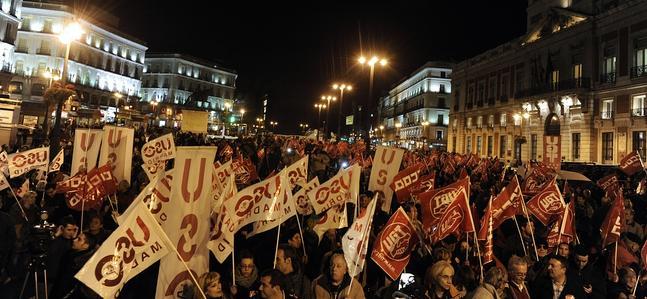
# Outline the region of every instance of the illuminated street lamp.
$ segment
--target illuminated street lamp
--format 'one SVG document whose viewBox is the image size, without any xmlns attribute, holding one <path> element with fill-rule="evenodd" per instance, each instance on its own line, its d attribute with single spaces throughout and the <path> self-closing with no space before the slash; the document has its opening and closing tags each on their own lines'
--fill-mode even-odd
<svg viewBox="0 0 647 299">
<path fill-rule="evenodd" d="M 321 126 L 321 109 L 325 109 L 326 108 L 326 104 L 315 104 L 314 107 L 318 109 L 318 119 L 317 134 L 316 139 L 319 140 L 319 133 Z"/>
<path fill-rule="evenodd" d="M 368 65 L 370 68 L 369 79 L 369 97 L 366 109 L 367 113 L 367 122 L 366 131 L 370 130 L 372 120 L 371 119 L 371 103 L 373 95 L 373 89 L 374 69 L 375 65 L 379 63 L 381 66 L 385 66 L 389 63 L 384 57 L 373 56 L 369 59 L 363 56 L 358 58 L 358 62 L 362 65 Z M 366 138 L 366 150 L 370 149 L 370 139 Z"/>
<path fill-rule="evenodd" d="M 332 100 L 333 102 L 336 101 L 337 98 L 334 96 L 327 95 L 323 95 L 322 97 L 321 95 L 321 100 L 323 100 L 327 101 L 327 106 L 331 108 L 330 103 Z M 328 131 L 329 125 L 329 117 L 330 109 L 327 109 L 326 112 L 326 117 L 325 128 L 324 132 L 326 137 L 328 137 L 329 133 L 329 129 Z"/>
<path fill-rule="evenodd" d="M 51 87 L 52 83 L 52 81 L 57 81 L 61 78 L 59 76 L 55 75 L 49 71 L 43 74 L 45 78 L 49 79 L 49 82 L 48 87 Z"/>
<path fill-rule="evenodd" d="M 272 126 L 273 130 L 273 132 L 278 124 L 278 122 L 270 121 L 270 125 Z"/>
<path fill-rule="evenodd" d="M 353 87 L 349 84 L 343 84 L 345 83 L 339 84 L 336 83 L 332 85 L 332 89 L 339 90 L 340 92 L 340 102 L 338 112 L 338 126 L 337 135 L 341 137 L 341 130 L 342 126 L 341 123 L 343 104 L 343 100 L 344 92 L 347 91 L 351 91 Z"/>
</svg>

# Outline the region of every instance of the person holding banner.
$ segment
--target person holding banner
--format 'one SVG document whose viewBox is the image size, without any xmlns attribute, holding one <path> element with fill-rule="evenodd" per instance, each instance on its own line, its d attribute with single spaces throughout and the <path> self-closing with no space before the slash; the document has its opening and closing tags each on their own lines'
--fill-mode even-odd
<svg viewBox="0 0 647 299">
<path fill-rule="evenodd" d="M 199 286 L 207 299 L 233 299 L 232 295 L 229 293 L 229 289 L 226 283 L 222 280 L 222 276 L 216 272 L 207 272 L 200 276 L 198 279 Z M 200 291 L 194 290 L 191 299 L 204 299 Z"/>
<path fill-rule="evenodd" d="M 364 299 L 365 297 L 362 285 L 354 278 L 350 277 L 348 274 L 348 267 L 343 252 L 337 251 L 330 256 L 328 267 L 324 267 L 326 271 L 313 281 L 314 294 L 316 299 L 334 299 L 338 298 L 357 299 Z"/>
</svg>

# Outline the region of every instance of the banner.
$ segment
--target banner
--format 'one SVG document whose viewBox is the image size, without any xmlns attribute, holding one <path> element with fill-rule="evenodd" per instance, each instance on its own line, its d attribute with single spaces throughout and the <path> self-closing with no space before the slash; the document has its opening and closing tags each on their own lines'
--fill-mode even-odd
<svg viewBox="0 0 647 299">
<path fill-rule="evenodd" d="M 209 113 L 206 111 L 182 110 L 182 117 L 181 130 L 185 132 L 200 133 L 207 133 L 208 121 Z"/>
<path fill-rule="evenodd" d="M 316 214 L 319 214 L 334 206 L 348 202 L 355 203 L 357 202 L 359 190 L 359 182 L 361 169 L 357 164 L 343 170 L 323 184 L 308 192 L 307 195 L 313 207 Z"/>
<path fill-rule="evenodd" d="M 561 170 L 561 157 L 562 159 L 561 150 L 561 135 L 553 136 L 548 136 L 544 135 L 543 150 L 543 163 L 547 166 L 555 170 Z"/>
<path fill-rule="evenodd" d="M 132 160 L 134 136 L 134 130 L 131 128 L 108 126 L 104 126 L 104 131 L 102 140 L 99 164 L 104 165 L 110 163 L 112 171 L 118 182 L 125 180 L 129 183 L 131 182 Z"/>
<path fill-rule="evenodd" d="M 342 247 L 345 259 L 348 266 L 348 274 L 352 277 L 357 276 L 364 268 L 366 254 L 368 246 L 369 237 L 371 233 L 372 221 L 376 206 L 377 199 L 373 198 L 365 210 L 363 210 L 344 235 L 342 239 Z"/>
<path fill-rule="evenodd" d="M 609 192 L 615 190 L 619 188 L 619 183 L 618 178 L 615 174 L 611 174 L 602 178 L 597 181 L 597 185 L 603 190 L 606 192 Z"/>
<path fill-rule="evenodd" d="M 305 187 L 298 190 L 294 195 L 295 200 L 296 204 L 297 213 L 301 215 L 309 215 L 313 213 L 314 209 L 308 197 L 307 193 L 313 190 L 319 186 L 319 182 L 318 177 L 315 176 Z"/>
<path fill-rule="evenodd" d="M 173 135 L 169 133 L 148 142 L 142 147 L 141 151 L 143 162 L 144 162 L 142 166 L 145 169 L 150 181 L 160 171 L 164 171 L 165 165 L 165 161 L 171 159 L 175 158 L 176 151 L 174 142 Z"/>
<path fill-rule="evenodd" d="M 547 226 L 564 212 L 565 204 L 560 192 L 555 182 L 553 182 L 533 197 L 526 203 L 528 213 L 534 215 L 543 225 Z"/>
<path fill-rule="evenodd" d="M 305 186 L 308 182 L 307 183 L 308 169 L 308 154 L 302 158 L 286 168 L 287 175 L 290 185 L 291 191 L 296 185 Z"/>
<path fill-rule="evenodd" d="M 516 215 L 522 215 L 523 213 L 522 205 L 523 197 L 519 183 L 516 174 L 508 185 L 502 189 L 500 193 L 494 199 L 492 203 L 492 207 L 493 229 L 497 229 L 505 220 L 512 218 Z"/>
<path fill-rule="evenodd" d="M 49 163 L 49 147 L 44 147 L 40 148 L 37 148 L 22 152 L 15 153 L 8 156 L 8 166 L 11 179 L 12 178 L 19 176 L 33 169 L 43 166 L 47 167 Z"/>
<path fill-rule="evenodd" d="M 621 233 L 622 233 L 625 222 L 625 214 L 624 199 L 621 191 L 619 196 L 616 197 L 604 220 L 600 229 L 601 235 L 603 242 L 602 244 L 603 248 L 610 244 L 618 241 Z"/>
<path fill-rule="evenodd" d="M 447 208 L 452 202 L 464 196 L 467 197 L 469 192 L 469 177 L 462 180 L 460 180 L 445 187 L 429 191 L 418 195 L 418 199 L 421 205 L 423 224 L 423 228 L 429 236 L 432 232 L 434 227 L 439 223 Z"/>
<path fill-rule="evenodd" d="M 262 220 L 254 223 L 252 232 L 246 237 L 250 237 L 255 235 L 269 230 L 276 227 L 290 218 L 297 215 L 297 211 L 294 199 L 292 195 L 288 184 L 283 184 L 286 189 L 284 191 L 288 196 L 283 197 L 283 201 L 281 204 L 282 209 L 279 210 L 273 218 L 276 218 L 273 220 Z"/>
<path fill-rule="evenodd" d="M 424 166 L 422 163 L 418 163 L 412 166 L 411 166 L 400 172 L 394 177 L 392 183 L 388 186 L 396 193 L 396 197 L 399 204 L 404 203 L 410 197 L 411 193 L 411 189 L 416 186 L 419 179 Z"/>
<path fill-rule="evenodd" d="M 401 206 L 391 217 L 377 237 L 373 246 L 371 258 L 392 280 L 396 280 L 408 263 L 414 246 L 419 242 L 415 229 Z"/>
<path fill-rule="evenodd" d="M 213 169 L 212 165 L 216 152 L 216 147 L 178 147 L 175 158 L 173 179 L 171 187 L 171 195 L 168 207 L 171 212 L 167 214 L 168 218 L 162 225 L 174 247 L 178 249 L 180 255 L 197 278 L 208 270 L 209 255 L 207 245 L 210 229 L 210 200 L 211 182 Z M 190 276 L 185 267 L 176 255 L 169 255 L 161 260 L 157 285 L 156 298 L 172 298 L 186 286 L 192 286 Z"/>
<path fill-rule="evenodd" d="M 637 172 L 644 170 L 644 166 L 640 156 L 637 150 L 635 150 L 624 157 L 620 162 L 619 167 L 627 176 L 631 176 Z"/>
<path fill-rule="evenodd" d="M 348 226 L 347 217 L 346 204 L 342 204 L 337 206 L 336 206 L 329 209 L 323 214 L 318 217 L 320 217 L 316 224 L 314 225 L 313 229 L 318 236 L 320 242 L 327 229 L 337 229 L 344 228 Z"/>
<path fill-rule="evenodd" d="M 381 208 L 383 211 L 390 212 L 393 190 L 388 186 L 399 171 L 404 152 L 404 150 L 400 149 L 381 146 L 377 146 L 370 175 L 368 191 L 381 191 L 385 197 Z"/>
<path fill-rule="evenodd" d="M 73 147 L 74 147 L 73 152 L 70 175 L 73 176 L 78 173 L 82 169 L 88 170 L 97 167 L 97 160 L 101 146 L 103 130 L 93 129 L 76 129 L 75 131 Z"/>
<path fill-rule="evenodd" d="M 101 246 L 74 277 L 79 280 L 103 298 L 117 298 L 125 283 L 169 253 L 172 247 L 161 228 L 149 212 L 144 209 L 141 205 L 133 211 L 104 242 Z"/>
<path fill-rule="evenodd" d="M 147 185 L 139 194 L 123 214 L 118 217 L 117 221 L 121 224 L 132 211 L 135 204 L 141 203 L 146 206 L 146 207 L 157 220 L 160 225 L 164 224 L 168 218 L 168 214 L 171 213 L 169 204 L 171 197 L 171 186 L 173 179 L 173 170 L 168 170 L 164 176 L 158 176 Z"/>
</svg>

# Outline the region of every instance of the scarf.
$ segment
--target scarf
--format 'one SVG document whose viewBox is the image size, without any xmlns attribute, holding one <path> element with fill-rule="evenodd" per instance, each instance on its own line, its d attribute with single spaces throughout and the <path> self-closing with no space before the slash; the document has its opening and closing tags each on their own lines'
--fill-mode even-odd
<svg viewBox="0 0 647 299">
<path fill-rule="evenodd" d="M 245 277 L 242 275 L 240 266 L 237 266 L 235 272 L 236 270 L 236 284 L 245 288 L 249 288 L 257 281 L 258 277 L 258 270 L 256 266 L 254 266 L 252 273 L 249 277 Z"/>
</svg>

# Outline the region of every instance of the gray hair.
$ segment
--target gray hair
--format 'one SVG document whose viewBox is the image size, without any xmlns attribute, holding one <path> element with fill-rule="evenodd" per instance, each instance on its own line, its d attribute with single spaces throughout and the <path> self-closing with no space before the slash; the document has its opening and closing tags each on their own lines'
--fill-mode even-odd
<svg viewBox="0 0 647 299">
<path fill-rule="evenodd" d="M 508 271 L 511 271 L 514 265 L 528 265 L 528 261 L 524 258 L 520 257 L 516 255 L 514 255 L 509 259 L 508 264 Z"/>
</svg>

